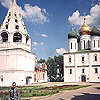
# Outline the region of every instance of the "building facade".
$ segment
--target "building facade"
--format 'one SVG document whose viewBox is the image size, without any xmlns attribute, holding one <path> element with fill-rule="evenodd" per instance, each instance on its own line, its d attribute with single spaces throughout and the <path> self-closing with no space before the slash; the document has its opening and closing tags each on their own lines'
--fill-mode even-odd
<svg viewBox="0 0 100 100">
<path fill-rule="evenodd" d="M 66 53 L 64 53 L 64 81 L 67 82 L 100 82 L 100 30 L 95 27 L 89 27 L 86 23 L 84 18 L 84 23 L 81 27 L 79 31 L 80 32 L 77 32 L 74 30 L 68 34 L 68 52 Z"/>
<path fill-rule="evenodd" d="M 25 25 L 22 18 L 22 15 L 19 10 L 19 6 L 16 4 L 16 0 L 13 0 L 13 2 L 1 26 L 0 27 L 0 86 L 9 86 L 13 83 L 11 82 L 16 82 L 18 86 L 19 85 L 29 85 L 33 83 L 34 81 L 34 74 L 36 59 L 36 55 L 32 53 L 31 48 L 31 38 L 28 33 Z"/>
<path fill-rule="evenodd" d="M 40 82 L 47 82 L 48 81 L 47 72 L 47 65 L 44 63 L 39 63 L 35 66 L 34 77 L 34 81 L 35 83 Z"/>
</svg>

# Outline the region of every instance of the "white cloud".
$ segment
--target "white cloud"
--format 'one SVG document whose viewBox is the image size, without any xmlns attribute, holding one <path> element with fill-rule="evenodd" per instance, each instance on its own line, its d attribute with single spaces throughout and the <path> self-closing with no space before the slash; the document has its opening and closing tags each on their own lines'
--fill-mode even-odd
<svg viewBox="0 0 100 100">
<path fill-rule="evenodd" d="M 33 42 L 32 43 L 33 46 L 37 46 L 39 43 L 35 41 Z"/>
<path fill-rule="evenodd" d="M 89 14 L 85 16 L 86 18 L 86 23 L 89 24 L 93 25 L 91 24 L 100 25 L 100 5 L 98 4 L 95 5 L 95 6 L 91 8 Z M 69 20 L 70 24 L 78 25 L 82 25 L 84 20 L 84 16 L 81 16 L 80 12 L 78 10 L 76 11 L 72 14 L 73 15 L 68 17 L 68 22 Z"/>
<path fill-rule="evenodd" d="M 58 48 L 60 49 L 56 49 L 56 53 L 60 55 L 64 55 L 62 54 L 67 52 L 66 51 L 64 48 Z"/>
<path fill-rule="evenodd" d="M 41 37 L 47 38 L 49 36 L 46 34 L 41 34 Z"/>
<path fill-rule="evenodd" d="M 37 46 L 43 46 L 44 44 L 44 42 L 38 42 L 34 41 L 33 43 L 32 41 L 32 45 L 36 47 Z"/>
<path fill-rule="evenodd" d="M 2 5 L 7 8 L 9 8 L 12 3 L 12 0 L 0 0 L 1 5 Z"/>
<path fill-rule="evenodd" d="M 21 7 L 17 7 L 18 10 L 20 11 L 27 21 L 34 22 L 36 24 L 42 24 L 46 22 L 48 22 L 47 14 L 46 9 L 43 9 L 36 5 L 34 6 L 28 5 L 30 4 L 26 4 L 24 5 L 24 9 L 23 11 Z M 0 2 L 4 7 L 9 8 L 10 8 L 11 3 L 12 5 L 12 0 L 0 0 Z"/>
<path fill-rule="evenodd" d="M 43 46 L 44 44 L 44 42 L 40 42 L 40 45 Z"/>
<path fill-rule="evenodd" d="M 29 4 L 25 4 L 24 9 L 25 14 L 25 18 L 26 18 L 31 21 L 37 24 L 42 24 L 48 21 L 48 18 L 46 16 L 47 14 L 46 9 L 42 9 L 36 5 L 34 6 L 30 6 Z"/>
</svg>

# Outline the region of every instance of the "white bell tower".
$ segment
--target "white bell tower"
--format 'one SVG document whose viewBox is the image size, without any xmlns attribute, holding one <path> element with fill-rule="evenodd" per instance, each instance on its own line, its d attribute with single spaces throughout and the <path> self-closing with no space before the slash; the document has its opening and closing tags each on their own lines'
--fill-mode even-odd
<svg viewBox="0 0 100 100">
<path fill-rule="evenodd" d="M 16 2 L 16 0 L 13 0 L 12 4 L 11 5 L 9 10 L 8 11 L 7 15 L 4 20 L 3 23 L 0 28 L 0 86 L 11 86 L 12 82 L 16 82 L 17 85 L 31 85 L 34 81 L 34 72 L 36 61 L 36 55 L 32 53 L 31 48 L 31 39 L 28 33 L 25 25 L 22 18 L 22 14 L 19 9 L 20 9 Z"/>
<path fill-rule="evenodd" d="M 19 7 L 16 3 L 16 0 L 13 0 L 13 2 L 8 12 L 6 17 L 5 18 L 5 19 L 2 25 L 1 24 L 0 33 L 0 50 L 5 49 L 17 48 L 21 48 L 23 49 L 31 52 L 31 39 L 26 29 L 26 27 L 23 21 L 22 20 L 22 16 L 23 16 L 21 12 L 20 13 L 20 9 Z"/>
</svg>

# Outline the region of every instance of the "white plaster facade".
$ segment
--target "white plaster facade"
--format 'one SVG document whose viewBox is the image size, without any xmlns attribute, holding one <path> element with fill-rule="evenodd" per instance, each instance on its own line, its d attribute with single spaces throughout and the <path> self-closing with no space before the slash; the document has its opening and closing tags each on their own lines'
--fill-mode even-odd
<svg viewBox="0 0 100 100">
<path fill-rule="evenodd" d="M 28 33 L 23 21 L 22 20 L 22 16 L 20 12 L 19 13 L 19 8 L 17 4 L 16 5 L 16 0 L 13 0 L 13 2 L 9 10 L 8 11 L 7 16 L 6 16 L 4 21 L 0 28 L 0 86 L 11 86 L 12 82 L 16 82 L 17 85 L 31 85 L 34 81 L 34 72 L 36 61 L 36 55 L 32 53 L 31 48 L 31 39 Z"/>
<path fill-rule="evenodd" d="M 86 30 L 84 34 L 81 33 L 80 36 L 77 36 L 77 33 L 73 34 L 73 31 L 71 35 L 69 35 L 68 40 L 68 48 L 70 48 L 71 43 L 72 43 L 72 49 L 71 49 L 66 53 L 64 53 L 64 82 L 100 82 L 100 32 L 99 30 L 98 35 L 95 31 L 94 33 L 91 29 L 91 34 L 88 34 L 88 30 L 87 32 Z M 74 46 L 76 39 L 77 41 L 78 49 L 74 50 L 73 48 L 75 48 L 75 44 Z M 78 37 L 80 38 L 77 38 Z"/>
</svg>

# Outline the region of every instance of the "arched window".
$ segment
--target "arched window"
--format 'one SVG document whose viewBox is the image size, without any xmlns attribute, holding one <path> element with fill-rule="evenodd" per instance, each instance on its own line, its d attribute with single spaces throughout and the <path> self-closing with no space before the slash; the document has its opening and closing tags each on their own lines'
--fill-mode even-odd
<svg viewBox="0 0 100 100">
<path fill-rule="evenodd" d="M 95 46 L 95 39 L 94 41 L 94 48 Z"/>
<path fill-rule="evenodd" d="M 14 33 L 13 40 L 13 42 L 21 42 L 22 40 L 22 36 L 19 32 L 15 32 L 17 33 Z"/>
<path fill-rule="evenodd" d="M 71 50 L 72 48 L 72 41 L 71 43 Z"/>
<path fill-rule="evenodd" d="M 84 50 L 85 48 L 85 39 L 84 41 Z"/>
<path fill-rule="evenodd" d="M 69 61 L 71 64 L 71 56 L 69 56 Z"/>
<path fill-rule="evenodd" d="M 95 69 L 95 73 L 98 73 L 98 69 L 96 67 Z"/>
<path fill-rule="evenodd" d="M 19 20 L 15 19 L 15 22 L 18 23 L 18 21 Z M 17 27 L 18 27 L 18 26 L 17 25 Z"/>
<path fill-rule="evenodd" d="M 76 48 L 76 42 L 75 44 L 75 50 Z"/>
<path fill-rule="evenodd" d="M 82 56 L 82 63 L 84 63 L 84 56 Z"/>
<path fill-rule="evenodd" d="M 91 47 L 89 39 L 88 42 L 88 49 L 92 48 Z"/>
<path fill-rule="evenodd" d="M 15 29 L 19 29 L 19 26 L 17 25 L 16 24 Z"/>
<path fill-rule="evenodd" d="M 26 44 L 28 42 L 29 38 L 28 34 L 26 37 Z"/>
<path fill-rule="evenodd" d="M 98 47 L 100 47 L 100 40 L 98 40 Z"/>
<path fill-rule="evenodd" d="M 7 30 L 8 28 L 8 24 L 7 23 L 5 27 L 6 27 Z"/>
<path fill-rule="evenodd" d="M 3 42 L 7 42 L 8 40 L 8 33 L 7 32 L 3 32 L 1 33 L 2 41 Z"/>
<path fill-rule="evenodd" d="M 97 61 L 97 54 L 95 54 L 94 57 L 94 61 Z"/>
</svg>

